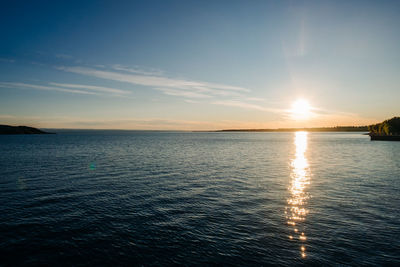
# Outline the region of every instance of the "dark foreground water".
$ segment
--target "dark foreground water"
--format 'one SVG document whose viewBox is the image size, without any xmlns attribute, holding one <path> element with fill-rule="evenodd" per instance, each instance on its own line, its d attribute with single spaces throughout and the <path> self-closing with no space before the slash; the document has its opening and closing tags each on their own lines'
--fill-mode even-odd
<svg viewBox="0 0 400 267">
<path fill-rule="evenodd" d="M 190 265 L 294 265 L 307 264 L 330 265 L 400 265 L 400 142 L 370 142 L 368 136 L 355 133 L 193 133 L 92 131 L 88 132 L 66 132 L 55 135 L 13 136 L 0 136 L 0 265 L 10 266 L 21 265 L 163 265 L 179 264 Z"/>
</svg>

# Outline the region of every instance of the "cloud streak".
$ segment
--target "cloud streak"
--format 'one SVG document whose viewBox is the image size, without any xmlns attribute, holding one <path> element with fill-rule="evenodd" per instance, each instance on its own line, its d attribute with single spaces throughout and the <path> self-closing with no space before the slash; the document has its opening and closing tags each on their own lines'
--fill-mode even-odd
<svg viewBox="0 0 400 267">
<path fill-rule="evenodd" d="M 256 110 L 264 112 L 278 112 L 278 110 L 264 107 L 260 105 L 252 103 L 254 100 L 260 101 L 260 99 L 248 97 L 249 89 L 241 87 L 229 85 L 214 83 L 194 81 L 185 79 L 178 79 L 161 76 L 162 71 L 150 71 L 148 72 L 135 69 L 130 69 L 120 65 L 114 65 L 111 71 L 103 68 L 87 67 L 79 67 L 81 66 L 69 67 L 62 66 L 56 68 L 63 71 L 108 80 L 149 87 L 166 95 L 170 96 L 181 97 L 187 100 L 195 100 L 196 103 L 204 103 L 248 109 Z M 123 97 L 128 97 L 131 91 L 108 87 L 82 84 L 49 82 L 45 85 L 27 83 L 11 82 L 0 82 L 0 87 L 54 91 L 69 93 L 89 95 L 100 95 Z"/>
<path fill-rule="evenodd" d="M 89 85 L 75 84 L 71 84 L 57 83 L 53 82 L 47 83 L 51 86 L 45 85 L 41 85 L 24 83 L 8 82 L 0 82 L 0 87 L 5 88 L 29 89 L 52 91 L 71 93 L 75 94 L 96 95 L 106 95 L 119 96 L 129 94 L 130 92 L 124 90 L 106 87 L 95 86 Z"/>
<path fill-rule="evenodd" d="M 4 82 L 0 82 L 0 87 L 7 88 L 18 88 L 22 89 L 26 88 L 40 90 L 53 91 L 66 92 L 70 93 L 83 94 L 94 95 L 97 93 L 93 92 L 90 92 L 82 90 L 69 89 L 65 88 L 51 86 L 47 86 L 31 84 L 24 83 Z"/>
<path fill-rule="evenodd" d="M 167 95 L 184 97 L 189 98 L 211 98 L 211 96 L 203 93 L 194 92 L 190 91 L 186 91 L 178 90 L 167 88 L 154 88 L 157 90 L 162 92 Z"/>
<path fill-rule="evenodd" d="M 242 87 L 223 84 L 204 82 L 173 78 L 162 76 L 163 72 L 159 71 L 144 71 L 137 69 L 133 69 L 119 65 L 113 65 L 111 70 L 100 69 L 91 67 L 69 66 L 61 66 L 56 68 L 63 71 L 97 78 L 148 87 L 161 92 L 166 95 L 181 97 L 187 100 L 193 99 L 198 100 L 208 100 L 209 104 L 228 106 L 246 109 L 250 109 L 265 112 L 273 112 L 275 113 L 283 111 L 277 109 L 264 107 L 250 102 L 257 100 L 260 101 L 263 99 L 248 97 L 249 89 Z"/>
<path fill-rule="evenodd" d="M 104 66 L 100 67 L 68 66 L 58 66 L 56 69 L 63 71 L 110 81 L 114 81 L 134 85 L 144 86 L 160 92 L 165 95 L 183 98 L 185 102 L 226 106 L 244 109 L 256 110 L 262 112 L 282 113 L 282 110 L 262 106 L 260 101 L 265 101 L 261 98 L 249 97 L 250 90 L 243 87 L 185 79 L 166 77 L 161 70 L 155 70 L 146 71 L 134 68 L 134 69 L 120 65 L 114 65 L 107 68 Z M 92 85 L 52 82 L 48 82 L 46 85 L 15 82 L 0 82 L 0 87 L 54 91 L 77 94 L 88 95 L 123 97 L 128 97 L 133 91 L 102 86 Z"/>
<path fill-rule="evenodd" d="M 105 87 L 89 85 L 74 84 L 58 83 L 50 82 L 49 84 L 54 86 L 61 87 L 70 88 L 83 89 L 97 91 L 106 93 L 117 94 L 128 94 L 131 92 L 123 90 L 107 87 Z"/>
<path fill-rule="evenodd" d="M 216 101 L 211 104 L 219 105 L 235 107 L 238 107 L 246 109 L 250 109 L 255 110 L 268 112 L 281 113 L 283 110 L 272 108 L 265 107 L 260 105 L 249 103 L 243 101 L 237 100 L 225 100 L 221 101 Z"/>
<path fill-rule="evenodd" d="M 202 94 L 212 96 L 239 96 L 250 91 L 249 89 L 241 87 L 221 84 L 195 81 L 171 78 L 163 76 L 156 75 L 149 73 L 143 74 L 139 74 L 139 72 L 131 73 L 102 70 L 84 67 L 56 67 L 60 70 L 103 79 L 110 80 L 137 85 L 150 87 L 154 89 L 167 88 L 162 90 L 166 94 L 187 97 L 193 97 L 197 98 Z M 127 71 L 124 68 L 118 67 L 117 69 Z M 183 91 L 179 94 L 178 91 Z M 186 93 L 191 92 L 193 93 Z"/>
<path fill-rule="evenodd" d="M 160 70 L 155 69 L 147 70 L 142 70 L 138 68 L 132 68 L 124 66 L 119 64 L 116 64 L 112 66 L 112 69 L 119 71 L 121 71 L 138 74 L 153 76 L 160 76 L 164 74 L 164 72 Z"/>
</svg>

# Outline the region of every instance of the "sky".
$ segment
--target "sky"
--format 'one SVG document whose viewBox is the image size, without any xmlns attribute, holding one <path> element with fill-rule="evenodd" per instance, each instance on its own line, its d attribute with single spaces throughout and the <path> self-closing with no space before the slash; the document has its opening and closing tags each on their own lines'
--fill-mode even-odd
<svg viewBox="0 0 400 267">
<path fill-rule="evenodd" d="M 344 125 L 367 125 L 400 115 L 400 1 L 155 1 L 144 1 L 3 1 L 0 13 L 0 124 L 27 125 L 42 128 L 184 130 L 210 130 L 234 128 L 262 128 L 317 127 Z M 295 116 L 292 105 L 300 100 L 308 104 L 307 116 Z"/>
</svg>

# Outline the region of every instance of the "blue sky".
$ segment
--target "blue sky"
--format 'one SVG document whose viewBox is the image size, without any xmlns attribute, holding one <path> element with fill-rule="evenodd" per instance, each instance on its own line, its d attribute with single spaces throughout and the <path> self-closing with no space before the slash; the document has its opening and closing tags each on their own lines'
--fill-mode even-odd
<svg viewBox="0 0 400 267">
<path fill-rule="evenodd" d="M 0 124 L 26 124 L 39 127 L 73 128 L 163 129 L 199 130 L 229 128 L 257 128 L 330 126 L 355 124 L 360 125 L 380 121 L 399 114 L 398 101 L 400 97 L 400 30 L 400 3 L 395 1 L 144 1 L 140 2 L 128 1 L 10 1 L 2 6 L 0 20 Z M 308 100 L 313 115 L 302 121 L 290 116 L 290 105 L 299 98 Z"/>
</svg>

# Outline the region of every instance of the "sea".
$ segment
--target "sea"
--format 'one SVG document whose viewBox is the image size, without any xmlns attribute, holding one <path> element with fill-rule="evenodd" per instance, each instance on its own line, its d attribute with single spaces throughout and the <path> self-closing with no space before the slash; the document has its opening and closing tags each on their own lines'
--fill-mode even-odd
<svg viewBox="0 0 400 267">
<path fill-rule="evenodd" d="M 54 135 L 0 135 L 0 266 L 169 266 L 173 265 L 196 266 L 272 266 L 321 265 L 325 266 L 400 265 L 400 142 L 370 141 L 368 136 L 361 133 L 317 133 L 297 132 L 285 133 L 106 131 L 60 130 Z"/>
</svg>

